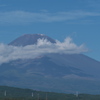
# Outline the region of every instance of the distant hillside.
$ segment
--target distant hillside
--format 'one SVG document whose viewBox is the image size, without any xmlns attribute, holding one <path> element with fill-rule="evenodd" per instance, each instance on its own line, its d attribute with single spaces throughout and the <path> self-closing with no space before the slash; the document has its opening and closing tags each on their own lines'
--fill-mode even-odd
<svg viewBox="0 0 100 100">
<path fill-rule="evenodd" d="M 96 95 L 82 94 L 75 94 L 77 95 L 73 94 L 67 94 L 61 93 L 47 92 L 37 91 L 29 89 L 25 89 L 12 87 L 4 86 L 0 86 L 0 100 L 100 100 L 100 95 Z"/>
<path fill-rule="evenodd" d="M 25 89 L 13 87 L 4 86 L 0 86 L 0 98 L 17 98 L 15 99 L 20 98 L 18 100 L 21 98 L 24 98 L 24 100 L 29 100 L 27 99 L 32 100 L 48 100 L 46 99 L 51 100 L 59 100 L 57 99 L 61 100 L 64 99 L 62 100 L 67 100 L 65 99 L 75 97 L 75 95 L 69 94 L 69 95 L 61 93 L 47 92 L 38 91 L 29 89 Z"/>
</svg>

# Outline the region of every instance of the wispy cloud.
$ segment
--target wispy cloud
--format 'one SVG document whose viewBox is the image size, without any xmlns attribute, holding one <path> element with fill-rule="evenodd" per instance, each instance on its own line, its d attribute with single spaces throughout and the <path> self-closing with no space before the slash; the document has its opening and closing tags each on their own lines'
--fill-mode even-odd
<svg viewBox="0 0 100 100">
<path fill-rule="evenodd" d="M 88 51 L 86 47 L 82 44 L 83 45 L 78 46 L 74 43 L 73 42 L 71 38 L 69 37 L 65 39 L 64 42 L 59 42 L 61 41 L 56 40 L 56 44 L 55 42 L 54 44 L 50 42 L 45 39 L 39 39 L 37 43 L 38 44 L 32 45 L 28 45 L 24 47 L 19 47 L 13 46 L 2 44 L 0 44 L 0 64 L 11 61 L 11 60 L 24 59 L 32 59 L 45 54 L 52 53 L 68 54 L 77 54 L 81 53 L 86 52 Z"/>
<path fill-rule="evenodd" d="M 7 23 L 10 24 L 23 24 L 27 23 L 42 22 L 57 22 L 64 21 L 75 20 L 83 18 L 90 16 L 100 16 L 100 13 L 92 12 L 77 11 L 65 12 L 59 12 L 53 13 L 45 12 L 41 12 L 37 13 L 33 12 L 17 11 L 13 11 L 9 12 L 0 12 L 0 23 L 3 24 Z"/>
</svg>

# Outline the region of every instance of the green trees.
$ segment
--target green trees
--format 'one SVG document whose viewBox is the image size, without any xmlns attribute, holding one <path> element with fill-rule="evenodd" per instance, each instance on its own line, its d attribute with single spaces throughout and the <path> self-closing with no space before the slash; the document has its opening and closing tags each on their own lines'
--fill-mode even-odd
<svg viewBox="0 0 100 100">
<path fill-rule="evenodd" d="M 11 87 L 0 86 L 0 100 L 100 100 L 100 95 L 96 95 L 84 94 L 80 94 L 77 96 L 73 94 L 69 94 L 61 93 L 48 92 L 36 91 L 28 89 L 24 89 Z"/>
</svg>

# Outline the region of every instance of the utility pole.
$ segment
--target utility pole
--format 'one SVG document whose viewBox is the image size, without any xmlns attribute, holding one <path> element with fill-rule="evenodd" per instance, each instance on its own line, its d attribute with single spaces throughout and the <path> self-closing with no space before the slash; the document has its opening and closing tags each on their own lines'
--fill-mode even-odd
<svg viewBox="0 0 100 100">
<path fill-rule="evenodd" d="M 4 94 L 5 98 L 7 96 L 7 92 L 5 90 Z"/>
<path fill-rule="evenodd" d="M 77 100 L 79 100 L 79 93 L 80 92 L 76 91 L 76 95 L 75 93 Z"/>
<path fill-rule="evenodd" d="M 32 93 L 32 98 L 34 95 L 32 91 Z"/>
<path fill-rule="evenodd" d="M 75 95 L 76 95 L 77 98 L 79 95 L 78 90 Z"/>
</svg>

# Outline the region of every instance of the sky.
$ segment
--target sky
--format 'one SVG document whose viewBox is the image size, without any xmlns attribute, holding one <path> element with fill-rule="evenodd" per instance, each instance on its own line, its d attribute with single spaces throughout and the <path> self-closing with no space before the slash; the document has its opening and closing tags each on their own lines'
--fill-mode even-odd
<svg viewBox="0 0 100 100">
<path fill-rule="evenodd" d="M 85 46 L 82 48 L 86 48 L 89 50 L 83 49 L 83 51 L 88 51 L 84 53 L 84 54 L 98 61 L 100 61 L 100 52 L 99 54 L 100 48 L 100 44 L 99 46 L 100 40 L 100 27 L 99 29 L 100 23 L 100 0 L 0 0 L 0 39 L 1 47 L 5 48 L 2 43 L 7 44 L 9 43 L 16 38 L 25 34 L 36 34 L 36 33 L 40 34 L 44 34 L 52 38 L 60 41 L 63 43 L 66 37 L 70 37 L 73 41 L 76 47 L 76 44 L 79 48 L 82 44 L 83 45 Z M 2 48 L 1 52 L 3 50 Z"/>
</svg>

